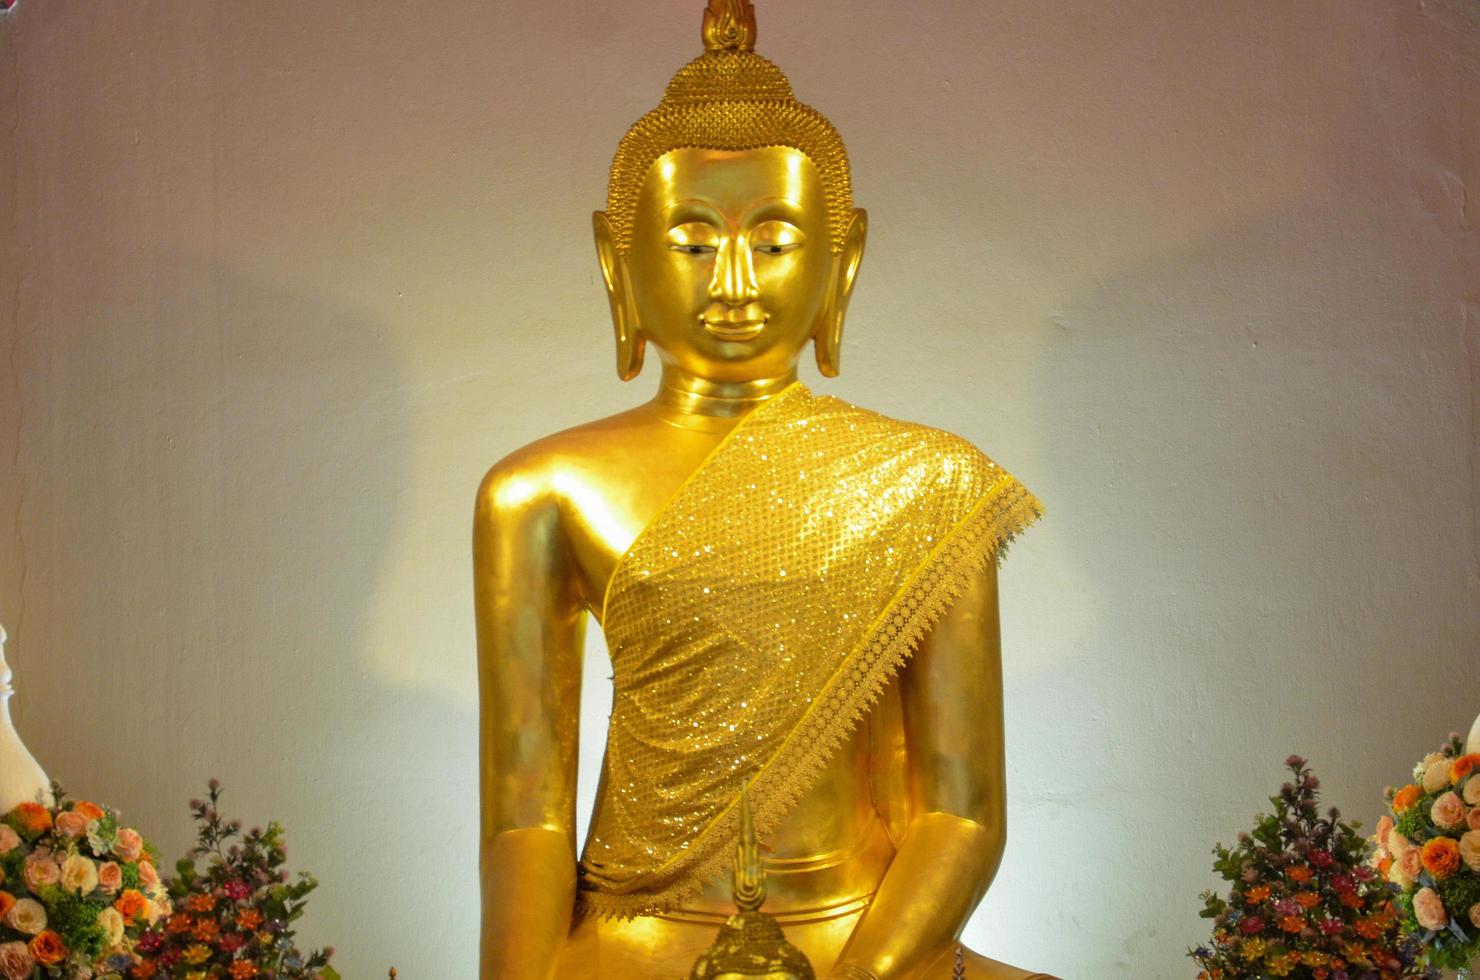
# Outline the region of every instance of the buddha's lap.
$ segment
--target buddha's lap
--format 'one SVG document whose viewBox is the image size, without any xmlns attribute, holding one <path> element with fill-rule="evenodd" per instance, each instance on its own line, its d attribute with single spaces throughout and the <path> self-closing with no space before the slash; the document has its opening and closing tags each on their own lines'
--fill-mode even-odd
<svg viewBox="0 0 1480 980">
<path fill-rule="evenodd" d="M 559 980 L 587 980 L 596 976 L 605 980 L 685 980 L 696 959 L 713 943 L 719 928 L 718 922 L 694 922 L 655 917 L 639 917 L 627 920 L 586 918 L 575 926 L 565 947 L 556 975 Z M 820 977 L 827 976 L 863 913 L 860 909 L 819 921 L 783 924 L 786 938 L 806 954 Z M 1052 980 L 1048 976 L 1018 969 L 967 950 L 965 955 L 967 980 Z M 922 975 L 920 980 L 949 980 L 953 975 L 955 949 L 944 949 L 936 961 Z"/>
<path fill-rule="evenodd" d="M 697 959 L 714 941 L 719 931 L 719 921 L 685 921 L 661 917 L 640 917 L 624 920 L 587 917 L 575 926 L 564 950 L 557 975 L 560 980 L 595 977 L 613 980 L 684 980 Z M 830 919 L 799 924 L 787 923 L 783 926 L 788 940 L 802 950 L 820 972 L 832 965 L 862 913 L 855 911 Z"/>
</svg>

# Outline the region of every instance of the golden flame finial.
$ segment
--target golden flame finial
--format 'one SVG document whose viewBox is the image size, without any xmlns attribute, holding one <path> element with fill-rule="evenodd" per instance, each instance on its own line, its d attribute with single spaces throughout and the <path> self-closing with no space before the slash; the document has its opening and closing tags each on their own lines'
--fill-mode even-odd
<svg viewBox="0 0 1480 980">
<path fill-rule="evenodd" d="M 707 51 L 754 51 L 756 42 L 757 26 L 754 7 L 750 0 L 709 0 L 708 7 L 704 13 L 702 35 Z"/>
<path fill-rule="evenodd" d="M 738 908 L 743 912 L 753 912 L 759 910 L 766 896 L 766 883 L 748 795 L 748 789 L 742 784 L 741 796 L 740 837 L 736 853 L 736 862 L 733 878 L 733 898 Z"/>
<path fill-rule="evenodd" d="M 747 788 L 742 782 L 740 802 L 740 824 L 732 893 L 739 911 L 727 919 L 711 947 L 699 957 L 689 975 L 690 980 L 816 980 L 815 972 L 804 953 L 788 942 L 775 919 L 759 910 L 765 899 L 765 878 Z"/>
</svg>

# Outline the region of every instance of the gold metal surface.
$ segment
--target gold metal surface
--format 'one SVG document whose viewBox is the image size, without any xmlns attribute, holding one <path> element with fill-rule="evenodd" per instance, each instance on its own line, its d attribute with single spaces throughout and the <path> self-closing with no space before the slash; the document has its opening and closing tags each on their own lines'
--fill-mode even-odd
<svg viewBox="0 0 1480 980">
<path fill-rule="evenodd" d="M 682 978 L 732 908 L 722 875 L 674 905 L 636 916 L 576 915 L 578 880 L 574 808 L 585 622 L 606 612 L 607 591 L 633 544 L 704 467 L 736 424 L 757 408 L 797 394 L 797 363 L 810 343 L 823 374 L 837 374 L 845 314 L 865 248 L 867 217 L 852 207 L 845 152 L 830 123 L 792 98 L 784 75 L 747 49 L 755 37 L 754 11 L 746 0 L 712 0 L 703 20 L 707 53 L 677 76 L 663 105 L 633 127 L 614 162 L 608 210 L 594 219 L 599 262 L 612 309 L 620 377 L 637 377 L 650 348 L 660 363 L 659 391 L 650 402 L 532 443 L 493 466 L 477 494 L 473 543 L 480 686 L 482 978 Z M 959 932 L 994 876 L 1005 842 L 1005 785 L 995 563 L 975 562 L 900 672 L 856 724 L 844 727 L 764 838 L 768 910 L 824 977 L 951 977 Z M 1027 977 L 1027 973 L 968 953 L 966 977 Z M 743 715 L 748 692 L 731 679 L 708 697 Z M 681 702 L 645 714 L 680 725 L 693 720 Z M 670 787 L 658 782 L 631 788 L 633 799 L 661 797 Z M 600 796 L 611 800 L 614 759 L 608 754 Z"/>
</svg>

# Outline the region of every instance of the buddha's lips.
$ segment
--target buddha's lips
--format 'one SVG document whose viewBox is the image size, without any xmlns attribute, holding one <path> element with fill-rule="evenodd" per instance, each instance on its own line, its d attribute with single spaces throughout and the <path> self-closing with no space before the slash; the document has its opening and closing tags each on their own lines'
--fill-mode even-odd
<svg viewBox="0 0 1480 980">
<path fill-rule="evenodd" d="M 705 330 L 718 339 L 729 341 L 743 341 L 753 339 L 762 333 L 769 317 L 763 316 L 759 318 L 742 319 L 712 318 L 702 317 Z"/>
</svg>

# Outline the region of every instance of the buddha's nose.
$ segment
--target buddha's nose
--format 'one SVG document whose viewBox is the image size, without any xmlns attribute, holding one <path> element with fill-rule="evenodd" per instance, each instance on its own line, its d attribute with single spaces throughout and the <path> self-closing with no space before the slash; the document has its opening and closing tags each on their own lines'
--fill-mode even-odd
<svg viewBox="0 0 1480 980">
<path fill-rule="evenodd" d="M 753 256 L 748 244 L 742 236 L 732 236 L 722 244 L 717 253 L 710 289 L 711 298 L 733 306 L 740 306 L 756 301 L 760 295 L 755 278 Z"/>
</svg>

